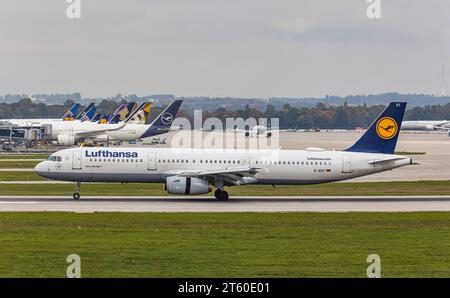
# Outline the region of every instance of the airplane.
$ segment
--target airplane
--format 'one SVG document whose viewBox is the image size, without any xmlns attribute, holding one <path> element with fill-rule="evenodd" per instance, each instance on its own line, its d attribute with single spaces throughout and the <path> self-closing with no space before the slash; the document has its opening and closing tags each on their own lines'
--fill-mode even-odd
<svg viewBox="0 0 450 298">
<path fill-rule="evenodd" d="M 97 142 L 116 141 L 132 141 L 166 133 L 171 129 L 171 125 L 175 118 L 182 103 L 182 100 L 175 100 L 167 106 L 155 120 L 149 123 L 150 119 L 148 117 L 151 106 L 151 102 L 144 103 L 129 116 L 126 121 L 126 124 L 122 129 L 106 131 L 104 134 L 96 135 L 89 139 Z M 141 123 L 144 121 L 145 119 L 145 123 Z"/>
<path fill-rule="evenodd" d="M 35 167 L 35 172 L 42 177 L 57 180 L 71 181 L 76 183 L 76 190 L 72 197 L 77 201 L 80 197 L 81 182 L 164 183 L 167 193 L 179 195 L 193 195 L 206 194 L 212 191 L 212 186 L 216 188 L 214 194 L 217 200 L 226 201 L 230 197 L 224 187 L 250 184 L 289 185 L 318 184 L 345 180 L 377 173 L 412 164 L 412 158 L 394 154 L 406 106 L 406 102 L 394 102 L 389 105 L 355 144 L 342 151 L 328 151 L 318 148 L 311 148 L 304 150 L 278 150 L 256 149 L 251 152 L 247 150 L 188 148 L 75 148 L 58 151 Z"/>
<path fill-rule="evenodd" d="M 250 130 L 243 130 L 235 129 L 234 131 L 238 133 L 244 133 L 245 138 L 246 137 L 262 137 L 271 138 L 274 133 L 285 132 L 293 132 L 297 131 L 292 129 L 280 130 L 272 130 L 267 128 L 267 127 L 260 125 L 256 125 Z"/>
<path fill-rule="evenodd" d="M 443 130 L 447 130 L 447 132 L 450 138 L 450 121 L 448 120 L 442 120 L 438 121 L 434 120 L 429 120 L 431 121 L 403 121 L 402 124 L 402 129 L 405 130 L 419 130 L 430 131 Z"/>
<path fill-rule="evenodd" d="M 46 122 L 53 121 L 73 121 L 78 116 L 77 112 L 80 106 L 80 104 L 79 103 L 75 103 L 65 112 L 61 118 L 57 118 L 49 119 L 48 118 L 44 119 L 7 119 L 1 120 L 10 123 L 11 125 L 20 126 L 31 126 L 42 125 L 43 122 L 48 123 Z"/>
<path fill-rule="evenodd" d="M 182 100 L 176 100 L 169 105 L 152 123 L 147 125 L 138 123 L 139 124 L 129 123 L 134 120 L 134 116 L 144 109 L 145 111 L 143 115 L 145 115 L 149 103 L 143 103 L 140 107 L 130 114 L 125 121 L 114 124 L 100 124 L 88 121 L 79 123 L 68 121 L 56 122 L 52 123 L 51 133 L 47 139 L 54 141 L 59 145 L 72 145 L 76 144 L 78 140 L 87 139 L 98 142 L 109 141 L 129 141 L 152 136 L 168 132 L 181 104 Z M 170 114 L 172 118 L 170 122 L 167 121 L 163 122 L 159 119 Z"/>
</svg>

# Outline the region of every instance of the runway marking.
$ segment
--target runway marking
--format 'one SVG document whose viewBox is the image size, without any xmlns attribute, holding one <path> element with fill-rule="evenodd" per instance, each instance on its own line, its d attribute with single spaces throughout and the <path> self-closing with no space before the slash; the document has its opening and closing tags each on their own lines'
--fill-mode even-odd
<svg viewBox="0 0 450 298">
<path fill-rule="evenodd" d="M 450 211 L 450 196 L 407 196 L 387 197 L 377 196 L 355 197 L 312 197 L 254 197 L 244 196 L 232 197 L 228 202 L 220 202 L 211 197 L 203 196 L 190 197 L 172 196 L 157 196 L 129 197 L 86 196 L 77 202 L 68 196 L 0 196 L 0 211 L 53 212 L 74 212 L 81 213 L 104 212 L 402 212 L 425 211 Z"/>
</svg>

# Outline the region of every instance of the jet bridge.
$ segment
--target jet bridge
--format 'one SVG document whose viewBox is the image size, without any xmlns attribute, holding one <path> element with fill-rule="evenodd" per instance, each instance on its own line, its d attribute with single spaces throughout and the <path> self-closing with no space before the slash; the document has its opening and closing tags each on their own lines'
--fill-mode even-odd
<svg viewBox="0 0 450 298">
<path fill-rule="evenodd" d="M 51 125 L 31 126 L 20 126 L 12 125 L 7 122 L 3 121 L 2 123 L 0 120 L 0 141 L 6 141 L 13 142 L 11 141 L 19 142 L 23 141 L 26 142 L 30 142 L 35 141 L 33 142 L 44 140 L 47 136 L 51 134 Z"/>
</svg>

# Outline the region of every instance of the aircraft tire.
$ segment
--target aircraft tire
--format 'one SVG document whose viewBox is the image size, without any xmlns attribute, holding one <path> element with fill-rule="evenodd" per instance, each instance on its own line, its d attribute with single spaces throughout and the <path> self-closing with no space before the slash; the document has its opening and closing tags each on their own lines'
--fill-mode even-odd
<svg viewBox="0 0 450 298">
<path fill-rule="evenodd" d="M 223 191 L 219 189 L 215 191 L 215 196 L 217 200 L 222 201 L 227 201 L 229 197 L 228 193 L 225 191 Z"/>
<path fill-rule="evenodd" d="M 76 192 L 73 194 L 73 199 L 75 200 L 79 200 L 80 198 L 80 193 Z"/>
</svg>

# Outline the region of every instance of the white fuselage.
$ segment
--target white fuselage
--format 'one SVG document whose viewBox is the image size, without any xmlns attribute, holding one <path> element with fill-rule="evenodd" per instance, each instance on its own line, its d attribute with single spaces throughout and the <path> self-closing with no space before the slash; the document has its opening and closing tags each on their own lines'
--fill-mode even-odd
<svg viewBox="0 0 450 298">
<path fill-rule="evenodd" d="M 39 127 L 45 125 L 49 125 L 51 128 L 51 133 L 48 137 L 49 140 L 57 141 L 63 139 L 71 141 L 72 139 L 76 141 L 82 138 L 88 138 L 97 141 L 127 141 L 139 139 L 149 128 L 151 126 L 144 124 L 134 124 L 130 123 L 124 124 L 120 123 L 116 124 L 100 124 L 95 122 L 75 120 L 71 121 L 64 121 L 61 119 L 6 119 L 2 120 L 14 125 L 21 126 L 28 126 Z M 60 145 L 67 145 L 72 141 L 67 143 L 63 143 Z"/>
<path fill-rule="evenodd" d="M 59 151 L 53 154 L 57 161 L 48 160 L 40 163 L 35 170 L 40 175 L 51 179 L 81 182 L 165 182 L 168 177 L 191 171 L 202 171 L 240 168 L 248 166 L 257 169 L 250 183 L 263 184 L 306 184 L 321 183 L 344 180 L 389 170 L 406 165 L 411 164 L 411 158 L 395 155 L 333 151 L 281 150 L 259 150 L 250 152 L 235 150 L 189 149 L 153 148 L 74 148 Z M 373 163 L 378 160 L 386 160 L 395 157 L 392 161 Z"/>
<path fill-rule="evenodd" d="M 107 131 L 103 134 L 90 138 L 96 141 L 109 141 L 107 140 L 114 141 L 129 141 L 138 139 L 149 129 L 150 125 L 144 124 L 133 124 L 127 123 L 124 127 L 118 130 Z"/>
<path fill-rule="evenodd" d="M 444 129 L 450 129 L 450 121 L 446 120 L 442 120 L 440 121 L 403 121 L 402 124 L 402 129 L 405 130 L 425 130 L 430 131 Z"/>
<path fill-rule="evenodd" d="M 56 122 L 64 122 L 63 119 L 50 119 L 46 118 L 48 119 L 4 119 L 0 120 L 0 121 L 9 123 L 10 124 L 15 126 L 30 127 L 36 127 L 46 125 L 51 125 Z M 80 120 L 74 120 L 71 122 L 80 122 Z"/>
<path fill-rule="evenodd" d="M 50 139 L 54 140 L 58 140 L 58 137 L 63 136 L 70 136 L 76 139 L 87 136 L 90 134 L 101 133 L 106 130 L 111 129 L 120 129 L 124 124 L 99 124 L 95 122 L 85 121 L 86 122 L 74 121 L 60 121 L 58 122 L 53 122 L 51 125 L 52 130 L 51 131 Z"/>
</svg>

